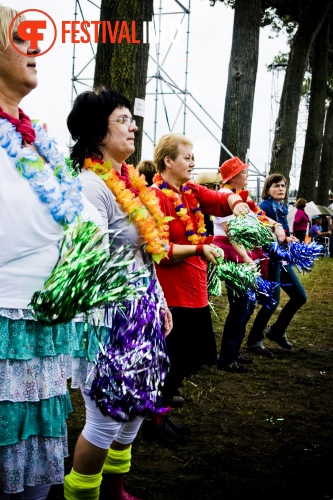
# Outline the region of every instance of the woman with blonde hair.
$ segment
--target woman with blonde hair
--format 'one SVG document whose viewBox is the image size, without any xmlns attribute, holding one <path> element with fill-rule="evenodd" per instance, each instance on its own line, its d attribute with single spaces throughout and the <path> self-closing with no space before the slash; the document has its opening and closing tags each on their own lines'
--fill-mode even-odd
<svg viewBox="0 0 333 500">
<path fill-rule="evenodd" d="M 170 362 L 170 371 L 166 378 L 162 391 L 165 403 L 168 404 L 176 394 L 184 379 L 196 373 L 202 365 L 216 365 L 216 348 L 208 302 L 207 279 L 207 262 L 217 263 L 216 259 L 220 256 L 220 250 L 212 244 L 213 236 L 208 237 L 204 221 L 204 213 L 215 215 L 225 215 L 233 213 L 237 216 L 248 213 L 249 207 L 236 193 L 220 193 L 191 182 L 194 167 L 193 144 L 188 138 L 181 134 L 171 133 L 161 137 L 155 149 L 154 158 L 158 172 L 154 179 L 153 187 L 159 200 L 162 211 L 169 218 L 168 227 L 170 248 L 167 256 L 156 266 L 157 274 L 173 317 L 173 328 L 166 340 Z"/>
<path fill-rule="evenodd" d="M 42 500 L 47 497 L 51 484 L 62 484 L 64 475 L 64 457 L 68 455 L 66 419 L 71 410 L 66 378 L 70 376 L 70 354 L 76 333 L 73 323 L 52 326 L 36 320 L 30 306 L 32 294 L 41 288 L 57 262 L 65 228 L 79 217 L 86 221 L 90 215 L 100 223 L 97 211 L 83 198 L 80 182 L 68 172 L 66 164 L 55 143 L 38 122 L 32 122 L 19 106 L 22 99 L 37 87 L 36 57 L 40 52 L 39 47 L 32 49 L 29 42 L 18 37 L 18 24 L 26 19 L 10 8 L 0 5 L 0 243 L 0 499 L 14 498 Z M 8 41 L 11 26 L 13 44 Z"/>
</svg>

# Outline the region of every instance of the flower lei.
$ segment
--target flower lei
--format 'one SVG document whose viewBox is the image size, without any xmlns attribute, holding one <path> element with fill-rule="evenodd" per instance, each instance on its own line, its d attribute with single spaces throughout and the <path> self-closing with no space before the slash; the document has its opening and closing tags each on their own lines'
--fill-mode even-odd
<svg viewBox="0 0 333 500">
<path fill-rule="evenodd" d="M 17 169 L 21 175 L 27 179 L 31 187 L 36 193 L 41 201 L 48 204 L 48 208 L 54 220 L 61 225 L 66 226 L 72 222 L 83 208 L 81 191 L 82 187 L 79 179 L 72 177 L 69 172 L 63 156 L 58 150 L 54 139 L 50 139 L 46 132 L 37 121 L 32 123 L 36 136 L 34 143 L 37 149 L 38 153 L 27 147 L 22 147 L 22 137 L 21 133 L 17 131 L 15 126 L 6 119 L 0 119 L 0 146 L 5 149 L 9 157 L 13 158 Z M 42 156 L 48 161 L 45 165 L 41 157 Z"/>
<path fill-rule="evenodd" d="M 117 171 L 113 169 L 110 161 L 98 160 L 94 158 L 87 158 L 84 163 L 83 168 L 92 170 L 103 180 L 114 195 L 117 202 L 135 223 L 138 227 L 140 233 L 146 243 L 146 251 L 151 254 L 154 261 L 160 263 L 161 259 L 167 256 L 169 247 L 169 228 L 167 223 L 173 217 L 165 217 L 159 206 L 159 201 L 153 190 L 147 189 L 147 184 L 143 175 L 140 176 L 137 170 L 132 166 L 122 165 L 128 169 L 129 178 L 132 186 L 138 193 L 137 197 L 131 189 L 126 187 L 126 183 L 119 177 Z"/>
<path fill-rule="evenodd" d="M 173 204 L 175 208 L 177 216 L 178 216 L 185 227 L 187 239 L 189 240 L 192 245 L 203 244 L 206 242 L 207 233 L 204 220 L 204 216 L 201 211 L 199 203 L 195 200 L 197 204 L 196 207 L 192 209 L 196 219 L 197 228 L 197 232 L 195 232 L 193 223 L 191 218 L 188 214 L 184 204 L 179 202 L 179 199 L 176 194 L 168 185 L 158 173 L 154 177 L 153 181 L 158 187 Z M 185 183 L 182 188 L 182 192 L 187 195 L 192 195 L 193 199 L 192 190 Z"/>
</svg>

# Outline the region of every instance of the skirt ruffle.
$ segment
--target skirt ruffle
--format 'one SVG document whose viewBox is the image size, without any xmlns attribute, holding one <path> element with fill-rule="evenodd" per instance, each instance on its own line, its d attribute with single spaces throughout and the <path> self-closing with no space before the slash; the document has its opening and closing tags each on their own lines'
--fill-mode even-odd
<svg viewBox="0 0 333 500">
<path fill-rule="evenodd" d="M 57 438 L 51 438 L 35 436 L 31 436 L 27 440 L 8 446 L 0 446 L 0 489 L 9 494 L 23 491 L 25 485 L 32 486 L 42 484 L 62 484 L 64 476 L 64 457 L 68 457 L 68 453 L 67 432 Z"/>
<path fill-rule="evenodd" d="M 0 360 L 0 401 L 22 402 L 26 401 L 35 402 L 60 395 L 65 395 L 67 392 L 67 379 L 71 377 L 72 373 L 72 364 L 70 356 L 60 355 L 50 357 L 34 358 L 26 361 L 6 360 Z"/>
<path fill-rule="evenodd" d="M 38 436 L 42 438 L 58 438 L 66 434 L 66 426 L 65 422 L 72 409 L 68 392 L 67 394 L 36 402 L 18 402 L 2 401 L 0 404 L 0 426 L 1 430 L 0 439 L 0 449 L 4 446 L 13 445 L 19 442 L 26 440 L 32 436 Z"/>
<path fill-rule="evenodd" d="M 80 345 L 74 322 L 52 326 L 38 321 L 21 319 L 15 320 L 0 315 L 0 359 L 28 360 L 36 357 L 55 356 L 58 354 L 70 354 L 80 349 Z"/>
</svg>

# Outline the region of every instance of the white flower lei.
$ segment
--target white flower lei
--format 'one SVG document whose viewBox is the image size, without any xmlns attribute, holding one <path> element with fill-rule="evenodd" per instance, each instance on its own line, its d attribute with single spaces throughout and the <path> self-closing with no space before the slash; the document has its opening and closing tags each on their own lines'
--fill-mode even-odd
<svg viewBox="0 0 333 500">
<path fill-rule="evenodd" d="M 80 180 L 72 176 L 68 169 L 63 156 L 58 150 L 55 140 L 53 138 L 49 138 L 46 132 L 38 122 L 33 122 L 33 127 L 36 133 L 36 138 L 33 144 L 36 146 L 38 153 L 34 152 L 31 148 L 27 147 L 22 148 L 22 136 L 8 120 L 4 119 L 0 119 L 0 146 L 4 148 L 9 156 L 14 158 L 16 168 L 26 178 L 41 201 L 48 204 L 49 211 L 56 222 L 64 226 L 73 222 L 76 217 L 83 209 L 82 198 L 82 186 Z M 45 165 L 39 155 L 43 156 L 47 162 Z"/>
</svg>

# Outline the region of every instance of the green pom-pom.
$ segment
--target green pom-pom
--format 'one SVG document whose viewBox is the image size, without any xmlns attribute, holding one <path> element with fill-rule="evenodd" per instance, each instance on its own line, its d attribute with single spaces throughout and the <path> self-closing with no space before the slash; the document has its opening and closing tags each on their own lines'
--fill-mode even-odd
<svg viewBox="0 0 333 500">
<path fill-rule="evenodd" d="M 257 280 L 260 276 L 260 271 L 256 268 L 252 267 L 247 264 L 243 263 L 238 264 L 231 261 L 223 261 L 217 258 L 218 262 L 217 267 L 212 264 L 209 265 L 208 276 L 208 290 L 210 295 L 217 295 L 216 291 L 218 290 L 218 282 L 222 281 L 226 282 L 226 286 L 231 286 L 237 295 L 245 295 L 248 289 L 255 291 L 258 287 Z"/>
<path fill-rule="evenodd" d="M 134 262 L 133 254 L 124 245 L 109 255 L 108 248 L 103 247 L 103 235 L 99 227 L 91 222 L 80 223 L 66 231 L 60 249 L 60 256 L 50 276 L 46 281 L 42 290 L 35 292 L 32 297 L 30 306 L 37 319 L 53 324 L 69 322 L 75 315 L 80 313 L 90 311 L 94 308 L 103 306 L 108 303 L 119 302 L 135 297 L 142 290 L 137 285 L 138 279 L 146 274 L 142 269 L 130 271 L 128 266 Z"/>
<path fill-rule="evenodd" d="M 261 247 L 271 245 L 269 244 L 277 240 L 276 239 L 270 228 L 266 225 L 261 223 L 257 218 L 251 216 L 245 217 L 239 216 L 227 223 L 228 229 L 228 236 L 231 242 L 244 247 L 247 251 L 257 247 Z"/>
</svg>

